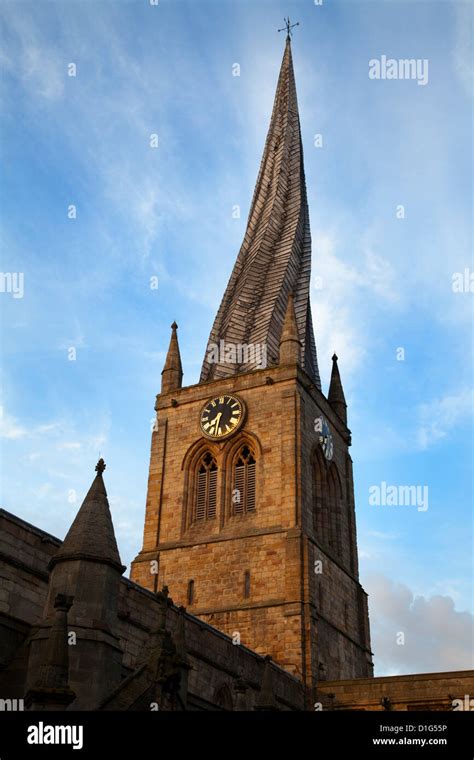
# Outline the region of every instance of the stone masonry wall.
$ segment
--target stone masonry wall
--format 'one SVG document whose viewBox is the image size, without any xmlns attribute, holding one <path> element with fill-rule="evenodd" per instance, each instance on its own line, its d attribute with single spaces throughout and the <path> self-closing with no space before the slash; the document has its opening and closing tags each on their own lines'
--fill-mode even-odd
<svg viewBox="0 0 474 760">
<path fill-rule="evenodd" d="M 302 674 L 301 539 L 287 536 L 298 524 L 297 494 L 299 489 L 295 466 L 297 431 L 296 404 L 296 366 L 257 371 L 174 391 L 157 399 L 158 429 L 153 433 L 152 442 L 143 549 L 132 565 L 131 579 L 150 589 L 167 584 L 175 601 L 229 635 L 238 633 L 243 644 L 261 653 L 269 654 L 293 673 Z M 246 404 L 247 416 L 242 430 L 227 441 L 216 443 L 203 440 L 199 426 L 200 409 L 212 395 L 237 394 Z M 192 471 L 205 449 L 213 452 L 219 469 L 217 517 L 197 526 L 190 524 L 189 512 L 192 507 Z M 254 449 L 257 465 L 256 511 L 245 515 L 232 516 L 230 462 L 234 453 L 245 441 Z M 244 574 L 250 571 L 250 594 L 244 596 Z M 159 558 L 159 577 L 154 579 L 151 563 Z M 194 596 L 192 602 L 188 599 L 188 583 L 194 580 Z"/>
<path fill-rule="evenodd" d="M 296 366 L 283 366 L 230 377 L 173 391 L 157 398 L 157 427 L 152 439 L 143 549 L 132 565 L 132 579 L 149 589 L 167 584 L 175 601 L 230 635 L 239 633 L 242 643 L 259 652 L 270 654 L 279 664 L 313 684 L 321 675 L 350 677 L 370 675 L 370 646 L 366 605 L 361 600 L 361 589 L 357 577 L 357 555 L 351 463 L 348 454 L 349 432 L 307 376 Z M 343 553 L 336 560 L 324 546 L 323 578 L 314 577 L 314 560 L 323 549 L 315 530 L 312 458 L 318 439 L 313 420 L 322 414 L 329 420 L 334 442 L 334 462 L 339 472 L 341 484 L 339 528 Z M 205 441 L 199 427 L 200 409 L 211 397 L 228 393 L 237 394 L 246 404 L 247 416 L 242 430 L 228 440 L 218 443 Z M 244 441 L 254 448 L 257 464 L 256 512 L 232 517 L 230 459 Z M 193 472 L 201 455 L 210 449 L 219 467 L 217 517 L 194 526 L 191 522 Z M 325 585 L 326 607 L 320 632 L 316 631 L 319 618 L 319 589 Z M 244 596 L 244 572 L 250 572 L 250 595 Z M 189 582 L 193 581 L 193 602 L 188 597 Z M 159 579 L 153 574 L 159 559 Z"/>
<path fill-rule="evenodd" d="M 462 709 L 469 709 L 464 695 L 474 695 L 474 671 L 460 671 L 416 674 L 355 680 L 330 681 L 320 684 L 317 697 L 325 709 L 340 710 L 410 711 L 421 710 L 453 710 L 453 700 L 461 699 Z"/>
<path fill-rule="evenodd" d="M 353 487 L 352 464 L 348 451 L 350 433 L 331 408 L 324 396 L 301 379 L 301 387 L 302 519 L 306 536 L 306 571 L 307 593 L 311 612 L 308 635 L 311 640 L 317 638 L 317 660 L 316 679 L 360 678 L 372 675 L 367 597 L 358 580 L 356 528 Z M 334 447 L 332 460 L 327 466 L 336 466 L 339 474 L 341 493 L 337 525 L 341 538 L 342 551 L 339 555 L 322 540 L 315 527 L 313 518 L 315 501 L 312 453 L 317 445 L 317 435 L 314 431 L 314 420 L 322 414 L 330 424 Z"/>
<path fill-rule="evenodd" d="M 2 542 L 0 561 L 0 594 L 3 602 L 0 620 L 0 650 L 4 658 L 0 664 L 0 699 L 23 698 L 28 677 L 28 648 L 22 645 L 31 630 L 41 623 L 43 608 L 47 600 L 49 575 L 46 564 L 61 545 L 60 541 L 5 511 L 0 510 L 0 534 Z M 196 617 L 185 614 L 185 637 L 187 654 L 191 666 L 188 682 L 188 709 L 201 710 L 215 710 L 222 709 L 217 695 L 225 687 L 236 704 L 235 684 L 243 679 L 245 686 L 244 702 L 247 709 L 253 709 L 259 697 L 264 665 L 262 657 L 243 646 L 234 645 L 232 639 Z M 158 620 L 158 602 L 155 595 L 125 578 L 120 581 L 118 608 L 114 628 L 123 651 L 122 678 L 132 673 Z M 281 710 L 303 710 L 303 690 L 299 681 L 273 663 L 272 667 L 274 695 Z M 176 629 L 179 613 L 177 607 L 171 606 L 167 619 L 167 626 L 172 633 Z M 76 674 L 82 680 L 91 677 L 90 671 Z M 96 678 L 104 678 L 105 674 L 97 673 Z"/>
</svg>

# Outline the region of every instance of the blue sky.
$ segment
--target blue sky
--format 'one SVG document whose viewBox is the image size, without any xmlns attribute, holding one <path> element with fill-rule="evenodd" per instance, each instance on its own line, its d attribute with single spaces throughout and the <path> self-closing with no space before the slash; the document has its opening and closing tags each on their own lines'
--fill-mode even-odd
<svg viewBox="0 0 474 760">
<path fill-rule="evenodd" d="M 153 407 L 173 319 L 177 319 L 186 385 L 197 381 L 209 331 L 241 242 L 270 116 L 285 37 L 277 32 L 286 14 L 299 21 L 293 44 L 313 239 L 313 315 L 323 387 L 327 388 L 333 350 L 338 353 L 352 430 L 361 579 L 369 594 L 376 674 L 472 668 L 472 387 L 472 292 L 453 293 L 452 274 L 472 269 L 471 37 L 469 5 L 455 2 L 348 1 L 220 2 L 173 0 L 116 2 L 4 2 L 0 4 L 2 20 L 1 240 L 3 272 L 24 272 L 24 298 L 0 292 L 2 315 L 2 504 L 11 511 L 63 538 L 91 481 L 99 451 L 107 461 L 106 481 L 123 562 L 129 565 L 141 545 Z M 368 79 L 369 59 L 382 57 L 429 59 L 429 82 Z M 429 486 L 429 508 L 369 506 L 369 487 L 382 483 Z M 395 632 L 406 631 L 406 645 L 394 646 Z M 158 134 L 159 148 L 150 148 L 150 134 Z M 68 219 L 68 205 L 77 207 L 77 219 Z M 76 63 L 76 77 L 67 76 L 69 63 Z M 314 146 L 314 135 L 322 134 L 323 147 Z M 398 205 L 404 205 L 405 219 L 396 218 Z M 405 361 L 397 361 L 397 348 L 405 349 Z M 149 288 L 153 276 L 158 276 L 158 290 Z M 232 76 L 234 63 L 240 64 L 240 77 Z"/>
</svg>

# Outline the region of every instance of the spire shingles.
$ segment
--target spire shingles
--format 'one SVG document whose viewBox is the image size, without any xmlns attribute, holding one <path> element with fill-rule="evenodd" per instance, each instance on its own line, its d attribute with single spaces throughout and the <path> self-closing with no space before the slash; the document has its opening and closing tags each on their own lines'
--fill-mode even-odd
<svg viewBox="0 0 474 760">
<path fill-rule="evenodd" d="M 279 347 L 289 294 L 294 293 L 294 304 L 301 347 L 301 364 L 319 389 L 320 384 L 309 297 L 311 260 L 311 239 L 298 108 L 290 41 L 287 40 L 278 82 L 271 120 L 243 242 L 213 326 L 201 372 L 201 382 L 259 368 L 261 355 L 266 356 L 267 366 L 278 365 Z M 224 361 L 225 349 L 230 343 L 237 348 L 237 362 Z M 217 347 L 218 362 L 210 358 L 216 356 Z"/>
</svg>

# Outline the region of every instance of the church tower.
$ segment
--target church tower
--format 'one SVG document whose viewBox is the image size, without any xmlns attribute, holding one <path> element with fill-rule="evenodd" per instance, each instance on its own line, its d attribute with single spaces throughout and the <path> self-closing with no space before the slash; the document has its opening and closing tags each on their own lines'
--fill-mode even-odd
<svg viewBox="0 0 474 760">
<path fill-rule="evenodd" d="M 152 590 L 168 585 L 175 602 L 232 637 L 235 642 L 269 656 L 304 682 L 310 699 L 319 680 L 363 678 L 372 675 L 367 597 L 359 582 L 352 469 L 345 397 L 335 355 L 327 398 L 321 390 L 310 305 L 311 240 L 299 116 L 290 41 L 287 37 L 270 124 L 250 211 L 245 236 L 210 334 L 198 384 L 182 388 L 182 368 L 175 322 L 155 407 L 157 419 L 152 438 L 143 548 L 132 564 L 131 579 Z"/>
</svg>

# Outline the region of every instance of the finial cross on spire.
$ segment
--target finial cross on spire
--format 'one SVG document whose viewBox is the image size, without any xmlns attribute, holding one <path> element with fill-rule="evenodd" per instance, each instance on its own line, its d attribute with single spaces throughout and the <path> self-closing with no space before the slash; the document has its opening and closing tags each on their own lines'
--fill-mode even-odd
<svg viewBox="0 0 474 760">
<path fill-rule="evenodd" d="M 95 470 L 98 474 L 102 474 L 105 471 L 106 467 L 105 463 L 103 459 L 104 458 L 100 458 L 95 468 Z"/>
<path fill-rule="evenodd" d="M 284 27 L 278 30 L 278 32 L 285 31 L 286 29 L 287 35 L 287 40 L 290 40 L 292 35 L 292 30 L 294 27 L 299 25 L 299 21 L 293 24 L 292 25 L 289 17 L 284 19 L 285 23 Z"/>
</svg>

